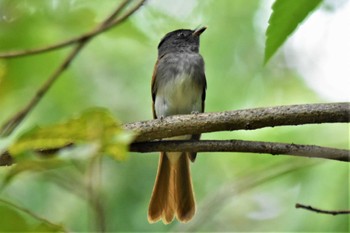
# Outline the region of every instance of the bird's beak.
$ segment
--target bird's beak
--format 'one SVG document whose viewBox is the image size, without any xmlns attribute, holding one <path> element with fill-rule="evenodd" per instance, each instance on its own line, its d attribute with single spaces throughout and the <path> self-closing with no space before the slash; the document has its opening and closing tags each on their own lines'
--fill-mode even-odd
<svg viewBox="0 0 350 233">
<path fill-rule="evenodd" d="M 201 28 L 195 29 L 195 30 L 192 35 L 196 36 L 200 36 L 207 28 L 206 26 L 202 27 L 199 27 Z"/>
</svg>

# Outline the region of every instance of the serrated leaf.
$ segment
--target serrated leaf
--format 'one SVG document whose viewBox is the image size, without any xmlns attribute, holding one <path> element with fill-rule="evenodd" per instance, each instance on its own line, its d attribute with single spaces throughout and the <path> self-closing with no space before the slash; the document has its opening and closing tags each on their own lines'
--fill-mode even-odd
<svg viewBox="0 0 350 233">
<path fill-rule="evenodd" d="M 264 64 L 266 64 L 276 51 L 295 30 L 300 23 L 313 11 L 314 11 L 323 0 L 276 0 L 272 7 L 273 12 L 272 13 L 269 20 L 269 25 L 266 32 L 265 51 Z"/>
<path fill-rule="evenodd" d="M 67 145 L 85 143 L 99 143 L 99 153 L 111 153 L 113 157 L 119 160 L 122 160 L 126 158 L 127 152 L 126 148 L 132 140 L 132 133 L 124 130 L 119 122 L 115 120 L 111 113 L 108 110 L 100 108 L 95 108 L 86 111 L 76 117 L 59 124 L 43 127 L 37 127 L 22 135 L 9 149 L 10 154 L 14 156 L 18 155 L 27 151 L 35 151 L 52 150 L 59 148 L 66 147 Z M 117 150 L 115 147 L 121 147 Z M 112 151 L 111 147 L 115 148 Z"/>
</svg>

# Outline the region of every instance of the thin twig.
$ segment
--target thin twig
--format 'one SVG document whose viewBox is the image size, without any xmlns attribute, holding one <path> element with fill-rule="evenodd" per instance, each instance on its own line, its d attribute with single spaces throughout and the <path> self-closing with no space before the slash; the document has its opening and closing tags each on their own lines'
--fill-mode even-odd
<svg viewBox="0 0 350 233">
<path fill-rule="evenodd" d="M 294 125 L 329 123 L 341 123 L 350 122 L 350 103 L 345 103 L 308 104 L 298 105 L 292 105 L 262 108 L 248 109 L 231 111 L 171 116 L 160 119 L 124 124 L 124 128 L 139 133 L 135 141 L 148 141 L 182 135 L 204 133 L 218 131 L 243 130 L 252 130 L 267 127 Z"/>
<path fill-rule="evenodd" d="M 67 69 L 73 60 L 79 52 L 84 46 L 87 41 L 86 39 L 75 46 L 77 47 L 74 48 L 63 62 L 45 82 L 37 91 L 28 104 L 22 109 L 18 112 L 6 122 L 3 124 L 0 130 L 0 136 L 2 137 L 7 136 L 13 132 L 14 130 L 23 120 L 38 103 L 61 74 Z"/>
<path fill-rule="evenodd" d="M 79 41 L 87 37 L 91 33 L 87 33 L 80 36 L 70 39 L 57 43 L 43 47 L 31 49 L 18 50 L 5 52 L 0 54 L 0 58 L 7 58 L 5 59 L 22 57 L 26 56 L 39 54 L 52 51 L 59 49 L 76 44 Z"/>
<path fill-rule="evenodd" d="M 102 28 L 113 22 L 114 20 L 121 12 L 131 1 L 132 0 L 124 0 L 112 14 L 102 22 L 101 26 L 97 28 Z"/>
<path fill-rule="evenodd" d="M 124 15 L 117 19 L 113 20 L 113 18 L 117 16 L 127 4 L 130 1 L 125 1 L 119 5 L 115 11 L 100 25 L 94 30 L 92 32 L 82 36 L 70 43 L 77 43 L 75 48 L 71 52 L 63 62 L 46 81 L 38 90 L 33 97 L 25 107 L 19 111 L 7 121 L 2 126 L 0 130 L 0 137 L 9 136 L 15 129 L 23 120 L 38 103 L 61 74 L 65 71 L 79 52 L 86 44 L 90 40 L 95 36 L 102 32 L 119 24 L 126 20 L 129 16 L 139 9 L 146 0 L 141 0 L 141 1 L 124 14 Z"/>
<path fill-rule="evenodd" d="M 300 208 L 308 210 L 313 212 L 325 214 L 335 215 L 346 214 L 350 214 L 350 210 L 324 210 L 310 206 L 311 205 L 305 205 L 297 203 L 296 202 L 295 208 Z"/>
<path fill-rule="evenodd" d="M 256 153 L 260 153 L 276 155 L 288 155 L 305 157 L 319 158 L 350 162 L 350 152 L 349 150 L 324 147 L 312 145 L 307 145 L 293 144 L 269 142 L 234 140 L 218 140 L 184 141 L 168 141 L 147 142 L 133 143 L 130 147 L 130 151 L 137 152 L 151 152 L 164 151 L 179 152 L 183 151 L 190 152 L 233 152 Z"/>
<path fill-rule="evenodd" d="M 115 18 L 132 0 L 124 0 L 112 14 L 98 26 L 92 30 L 79 36 L 69 39 L 50 45 L 42 47 L 31 49 L 18 50 L 5 52 L 0 54 L 0 58 L 13 58 L 26 56 L 38 54 L 56 50 L 79 43 L 82 40 L 93 37 L 109 29 L 122 22 L 138 9 L 138 8 L 144 4 L 145 0 L 142 0 L 124 15 L 122 20 L 115 20 Z"/>
</svg>

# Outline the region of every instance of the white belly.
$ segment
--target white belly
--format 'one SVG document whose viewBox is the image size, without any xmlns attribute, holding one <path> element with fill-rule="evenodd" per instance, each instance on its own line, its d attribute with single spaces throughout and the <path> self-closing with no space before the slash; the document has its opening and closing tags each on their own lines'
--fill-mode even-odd
<svg viewBox="0 0 350 233">
<path fill-rule="evenodd" d="M 170 80 L 163 85 L 163 87 L 158 87 L 157 95 L 155 102 L 155 108 L 156 114 L 158 118 L 172 115 L 185 114 L 189 114 L 195 112 L 202 112 L 202 91 L 189 75 L 180 75 Z"/>
</svg>

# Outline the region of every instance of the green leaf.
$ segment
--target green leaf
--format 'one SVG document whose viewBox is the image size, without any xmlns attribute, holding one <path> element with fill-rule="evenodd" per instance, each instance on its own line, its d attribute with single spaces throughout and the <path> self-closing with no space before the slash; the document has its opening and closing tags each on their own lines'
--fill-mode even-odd
<svg viewBox="0 0 350 233">
<path fill-rule="evenodd" d="M 75 159 L 87 159 L 94 155 L 101 155 L 105 154 L 111 156 L 118 161 L 122 161 L 127 158 L 128 148 L 134 137 L 134 133 L 124 130 L 119 122 L 115 120 L 111 113 L 107 109 L 95 108 L 85 111 L 80 115 L 64 122 L 49 126 L 43 127 L 36 127 L 23 134 L 9 149 L 9 153 L 15 158 L 16 163 L 3 178 L 0 184 L 0 191 L 6 187 L 16 176 L 26 171 L 39 172 L 60 168 L 71 164 L 71 158 Z M 69 156 L 54 156 L 58 152 L 60 148 L 65 148 L 70 144 Z M 88 147 L 89 151 L 83 151 Z M 38 153 L 45 156 L 38 156 Z"/>
<path fill-rule="evenodd" d="M 104 149 L 104 153 L 111 156 L 118 161 L 122 161 L 126 159 L 126 156 L 128 152 L 129 146 L 129 145 L 133 140 L 135 136 L 135 134 L 129 131 L 125 131 L 123 134 L 119 134 L 114 137 L 111 141 L 111 142 L 105 144 Z"/>
<path fill-rule="evenodd" d="M 0 199 L 0 214 L 1 218 L 0 225 L 0 232 L 67 232 L 62 225 L 52 223 L 45 219 L 38 216 L 31 211 L 6 200 Z M 28 222 L 34 222 L 34 224 L 28 224 Z"/>
<path fill-rule="evenodd" d="M 17 156 L 28 151 L 55 151 L 55 149 L 65 147 L 68 145 L 87 144 L 97 144 L 99 149 L 98 153 L 111 155 L 118 160 L 123 160 L 126 158 L 128 145 L 134 137 L 132 133 L 124 130 L 119 122 L 115 120 L 111 113 L 108 110 L 100 108 L 95 108 L 86 111 L 74 118 L 68 120 L 62 123 L 44 127 L 37 127 L 22 135 L 9 149 L 10 155 Z"/>
<path fill-rule="evenodd" d="M 265 51 L 264 64 L 266 64 L 276 51 L 295 30 L 300 23 L 323 1 L 321 0 L 276 0 L 272 7 L 273 12 L 272 13 L 269 20 L 269 25 L 267 29 L 266 34 Z"/>
<path fill-rule="evenodd" d="M 29 231 L 30 229 L 26 221 L 23 216 L 18 213 L 17 211 L 12 208 L 2 204 L 0 204 L 0 213 L 1 219 L 0 228 L 0 232 L 22 232 Z"/>
</svg>

